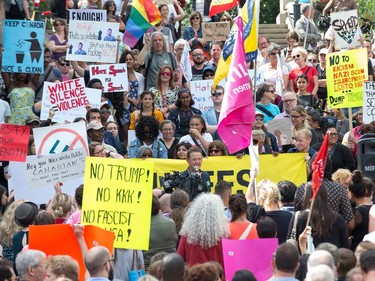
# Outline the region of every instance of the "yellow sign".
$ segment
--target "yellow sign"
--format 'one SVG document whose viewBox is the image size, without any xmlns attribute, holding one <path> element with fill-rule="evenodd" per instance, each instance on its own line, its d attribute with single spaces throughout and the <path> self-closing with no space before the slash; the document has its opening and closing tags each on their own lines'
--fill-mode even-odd
<svg viewBox="0 0 375 281">
<path fill-rule="evenodd" d="M 362 106 L 363 102 L 363 82 L 368 79 L 368 67 L 367 48 L 360 48 L 362 49 L 347 50 L 328 54 L 326 62 L 327 64 L 326 79 L 328 95 L 328 104 L 333 108 L 349 108 Z"/>
<path fill-rule="evenodd" d="M 212 157 L 203 159 L 202 170 L 206 171 L 210 176 L 213 191 L 214 187 L 218 181 L 223 180 L 233 183 L 232 193 L 242 192 L 245 193 L 250 180 L 249 173 L 251 166 L 249 156 L 245 156 L 239 159 L 233 156 L 227 156 L 223 157 Z M 276 183 L 283 180 L 289 180 L 293 182 L 298 186 L 307 181 L 306 164 L 304 158 L 306 154 L 302 153 L 291 153 L 287 154 L 280 154 L 276 157 L 269 155 L 260 155 L 260 173 L 257 178 L 258 181 L 262 179 L 270 179 Z M 145 162 L 153 161 L 155 165 L 154 183 L 160 188 L 166 174 L 173 174 L 173 171 L 182 171 L 186 169 L 188 165 L 186 161 L 181 160 L 149 159 Z"/>
<path fill-rule="evenodd" d="M 123 248 L 147 250 L 149 245 L 151 214 L 152 196 L 153 176 L 154 163 L 150 161 L 136 160 L 134 159 L 124 160 L 105 158 L 87 157 L 86 162 L 84 182 L 84 190 L 82 208 L 81 223 L 87 225 L 94 225 L 115 232 L 115 237 L 114 247 L 119 248 Z"/>
</svg>

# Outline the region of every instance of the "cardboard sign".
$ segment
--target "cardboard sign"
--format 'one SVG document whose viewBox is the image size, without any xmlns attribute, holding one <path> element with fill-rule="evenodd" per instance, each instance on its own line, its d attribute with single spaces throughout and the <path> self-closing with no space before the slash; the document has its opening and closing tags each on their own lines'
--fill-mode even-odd
<svg viewBox="0 0 375 281">
<path fill-rule="evenodd" d="M 272 133 L 276 137 L 278 146 L 286 145 L 291 143 L 292 141 L 292 123 L 290 118 L 286 118 L 282 119 L 277 119 L 271 120 L 267 122 L 267 128 L 268 132 Z"/>
<path fill-rule="evenodd" d="M 13 176 L 9 179 L 9 183 L 14 189 L 16 199 L 27 199 L 39 204 L 47 203 L 54 196 L 54 190 L 53 185 L 58 181 L 63 182 L 63 192 L 73 196 L 76 188 L 83 183 L 86 153 L 84 148 L 74 150 L 52 155 L 28 156 L 25 162 L 10 162 L 9 167 L 9 173 Z"/>
<path fill-rule="evenodd" d="M 330 14 L 331 21 L 331 25 L 334 31 L 334 40 L 335 48 L 339 49 L 360 48 L 361 46 L 360 38 L 362 34 L 359 24 L 357 10 L 349 10 L 347 11 L 343 11 Z"/>
<path fill-rule="evenodd" d="M 86 127 L 85 122 L 78 122 L 76 123 L 65 124 L 47 127 L 37 128 L 33 130 L 37 155 L 43 155 L 54 154 L 72 150 L 79 148 L 84 147 L 88 156 L 89 154 Z"/>
<path fill-rule="evenodd" d="M 86 61 L 93 62 L 116 63 L 117 45 L 117 39 L 119 35 L 119 23 L 84 21 L 71 20 L 69 24 L 68 40 L 70 45 L 70 47 L 66 55 L 67 60 Z"/>
<path fill-rule="evenodd" d="M 60 111 L 56 105 L 54 107 L 51 103 L 50 95 L 55 96 L 57 94 L 49 93 L 49 89 L 54 89 L 56 84 L 48 82 L 44 82 L 42 102 L 41 113 L 41 120 L 47 120 L 49 117 L 49 111 L 52 107 L 55 111 L 55 114 L 52 120 L 53 122 L 64 123 L 67 121 L 72 123 L 76 118 L 81 117 L 85 118 L 87 111 L 86 107 L 82 106 L 73 108 L 66 110 Z M 90 107 L 95 108 L 100 108 L 100 106 L 102 91 L 98 89 L 86 88 L 81 88 L 81 92 L 85 94 L 79 99 L 85 98 L 90 106 Z M 74 102 L 62 101 L 58 101 L 58 103 L 67 103 L 68 106 Z M 60 91 L 58 95 L 63 95 Z M 66 108 L 63 104 L 62 109 Z M 83 80 L 79 83 L 84 83 Z M 80 78 L 79 81 L 84 78 Z M 75 100 L 73 98 L 69 100 Z M 76 105 L 78 103 L 73 103 Z"/>
<path fill-rule="evenodd" d="M 90 78 L 96 78 L 102 81 L 103 89 L 104 92 L 121 92 L 128 91 L 129 86 L 128 85 L 128 79 L 127 64 L 116 64 L 112 65 L 90 65 Z"/>
<path fill-rule="evenodd" d="M 364 85 L 363 106 L 363 123 L 368 124 L 375 120 L 375 82 L 366 82 L 362 85 Z"/>
<path fill-rule="evenodd" d="M 358 107 L 362 106 L 363 98 L 363 82 L 368 79 L 368 67 L 367 48 L 360 48 L 362 49 L 357 49 L 331 53 L 327 54 L 327 61 L 326 76 L 328 96 L 328 105 L 332 108 L 341 108 Z"/>
<path fill-rule="evenodd" d="M 273 255 L 278 246 L 278 242 L 277 238 L 261 238 L 263 239 L 239 240 L 223 239 L 222 241 L 224 264 L 225 273 L 227 280 L 232 280 L 235 272 L 242 269 L 247 269 L 253 273 L 257 280 L 268 280 L 271 278 L 273 271 L 272 265 Z M 261 253 L 261 255 L 254 255 L 254 253 Z"/>
<path fill-rule="evenodd" d="M 107 14 L 106 10 L 94 10 L 74 9 L 69 9 L 69 20 L 85 21 L 89 21 L 106 22 L 107 20 Z"/>
<path fill-rule="evenodd" d="M 203 23 L 202 24 L 202 39 L 209 42 L 216 41 L 225 41 L 230 32 L 230 23 L 228 22 L 205 22 Z"/>
<path fill-rule="evenodd" d="M 0 124 L 0 161 L 17 161 L 24 162 L 28 153 L 28 142 L 30 134 L 30 126 L 24 126 L 8 124 Z"/>
<path fill-rule="evenodd" d="M 93 157 L 88 157 L 86 160 L 85 178 L 84 183 L 85 187 L 83 197 L 81 224 L 86 224 L 95 225 L 114 232 L 116 236 L 114 246 L 117 248 L 122 248 L 148 250 L 149 242 L 151 215 L 152 193 L 153 179 L 153 163 L 140 160 L 124 160 Z"/>
<path fill-rule="evenodd" d="M 79 280 L 84 281 L 86 269 L 83 259 L 83 255 L 72 227 L 66 224 L 57 224 L 55 225 L 40 225 L 42 226 L 31 225 L 29 229 L 29 249 L 33 249 L 43 251 L 47 256 L 54 255 L 68 255 L 79 262 Z M 94 226 L 85 226 L 84 231 L 84 237 L 88 250 L 94 246 L 104 246 L 113 254 L 113 245 L 114 235 L 113 233 Z"/>
<path fill-rule="evenodd" d="M 8 20 L 4 20 L 4 35 L 3 39 L 4 45 L 4 50 L 2 54 L 2 72 L 24 73 L 39 74 L 44 74 L 44 51 L 43 42 L 44 38 L 45 22 L 39 21 Z"/>
</svg>

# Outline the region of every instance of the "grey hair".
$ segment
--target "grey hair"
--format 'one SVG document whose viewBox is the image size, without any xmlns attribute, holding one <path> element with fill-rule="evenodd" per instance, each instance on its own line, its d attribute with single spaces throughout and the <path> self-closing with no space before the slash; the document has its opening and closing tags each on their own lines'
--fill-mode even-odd
<svg viewBox="0 0 375 281">
<path fill-rule="evenodd" d="M 281 49 L 281 48 L 278 44 L 271 42 L 268 48 L 267 47 L 267 52 L 270 53 L 274 50 L 276 49 L 280 51 Z"/>
<path fill-rule="evenodd" d="M 329 266 L 333 271 L 335 268 L 335 266 L 333 257 L 328 251 L 324 250 L 315 250 L 309 257 L 307 263 L 307 268 L 309 272 L 312 268 L 322 264 Z"/>
<path fill-rule="evenodd" d="M 139 278 L 138 281 L 158 281 L 158 279 L 149 274 L 148 274 L 146 275 L 145 275 Z"/>
<path fill-rule="evenodd" d="M 308 9 L 312 7 L 310 4 L 307 4 L 303 6 L 302 11 L 303 15 L 307 10 L 308 12 Z"/>
<path fill-rule="evenodd" d="M 320 264 L 322 265 L 318 265 L 309 270 L 308 271 L 306 277 L 306 281 L 334 281 L 335 279 L 334 273 L 332 269 L 328 266 L 324 264 Z"/>
<path fill-rule="evenodd" d="M 206 249 L 217 245 L 221 239 L 229 237 L 229 228 L 228 221 L 223 211 L 224 207 L 223 202 L 218 195 L 207 193 L 202 193 L 193 201 L 189 209 L 187 210 L 180 234 L 186 237 L 189 244 L 201 245 L 200 246 Z"/>
<path fill-rule="evenodd" d="M 176 126 L 171 120 L 167 119 L 166 119 L 161 122 L 159 128 L 160 126 L 160 130 L 162 130 L 163 126 L 168 124 L 172 125 L 174 131 L 176 130 Z"/>
<path fill-rule="evenodd" d="M 28 272 L 28 267 L 35 267 L 38 265 L 39 261 L 38 262 L 38 257 L 46 258 L 46 254 L 44 252 L 37 250 L 27 250 L 22 252 L 21 252 L 17 255 L 16 260 L 16 269 L 18 273 L 21 277 L 27 274 Z"/>
<path fill-rule="evenodd" d="M 181 38 L 177 40 L 174 45 L 174 50 L 175 50 L 177 49 L 179 45 L 183 44 L 185 46 L 187 45 L 190 52 L 190 47 L 187 42 L 187 41 Z"/>
<path fill-rule="evenodd" d="M 154 31 L 156 32 L 152 32 L 150 36 L 150 50 L 151 52 L 155 51 L 153 49 L 153 43 L 154 37 L 158 35 L 162 36 L 164 45 L 163 47 L 163 51 L 167 51 L 167 49 L 168 43 L 167 43 L 165 38 L 164 37 L 163 33 L 162 33 L 158 31 Z"/>
<path fill-rule="evenodd" d="M 252 135 L 260 135 L 263 139 L 264 141 L 265 137 L 265 132 L 262 130 L 252 130 Z"/>
</svg>

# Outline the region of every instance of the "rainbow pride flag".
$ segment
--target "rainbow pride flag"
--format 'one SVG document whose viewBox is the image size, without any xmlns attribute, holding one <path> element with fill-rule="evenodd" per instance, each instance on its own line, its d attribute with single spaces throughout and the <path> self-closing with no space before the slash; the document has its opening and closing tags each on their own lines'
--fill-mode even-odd
<svg viewBox="0 0 375 281">
<path fill-rule="evenodd" d="M 161 16 L 159 10 L 151 0 L 132 0 L 132 7 L 130 15 L 126 25 L 126 29 L 123 38 L 123 42 L 129 46 L 134 47 L 139 40 L 147 30 L 156 24 L 161 20 Z"/>
</svg>

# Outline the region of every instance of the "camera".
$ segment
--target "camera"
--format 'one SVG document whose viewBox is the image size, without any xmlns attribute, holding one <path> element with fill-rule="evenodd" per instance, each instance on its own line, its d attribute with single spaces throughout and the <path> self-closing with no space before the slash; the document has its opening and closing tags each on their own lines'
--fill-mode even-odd
<svg viewBox="0 0 375 281">
<path fill-rule="evenodd" d="M 169 174 L 169 173 L 165 175 L 164 179 L 162 184 L 166 193 L 172 193 L 174 188 L 178 187 L 179 186 L 181 182 L 180 173 L 177 171 L 173 171 L 172 170 L 173 174 Z"/>
</svg>

